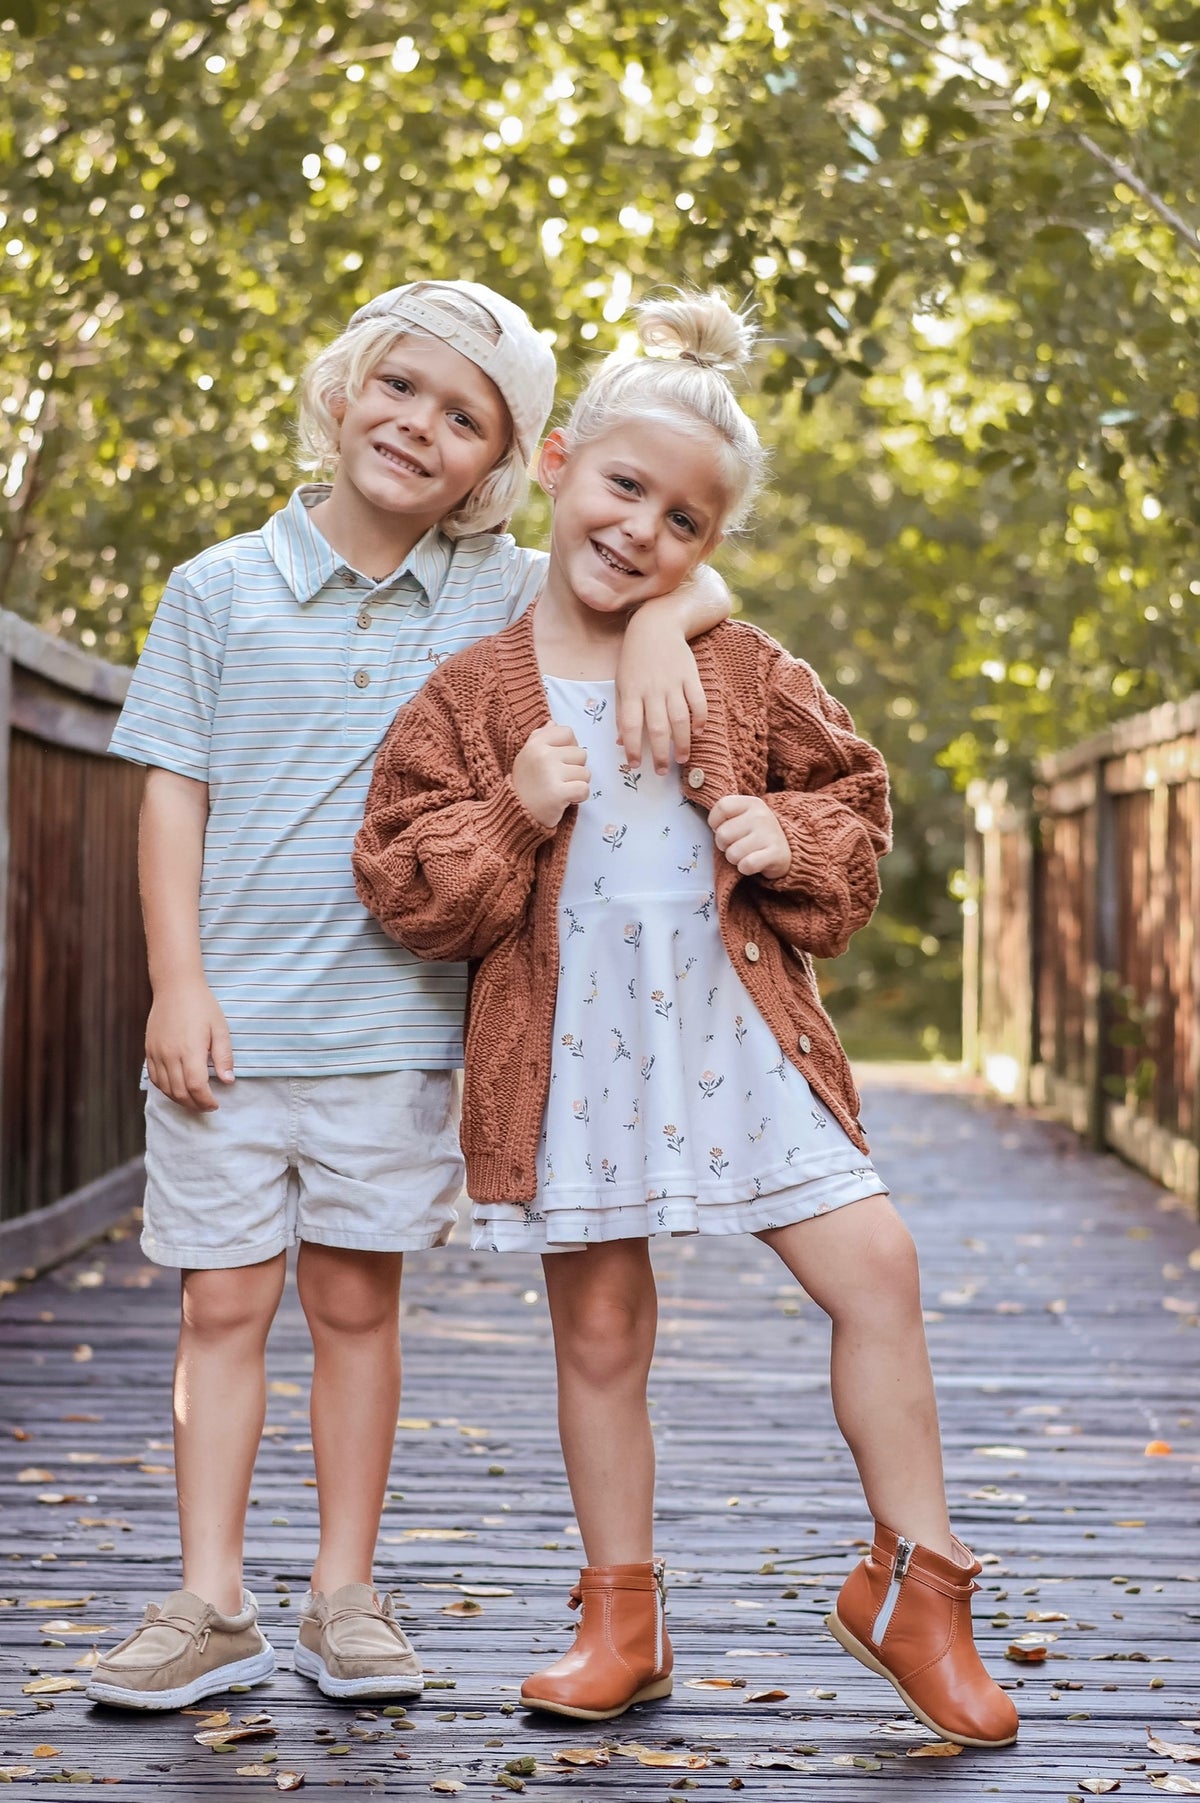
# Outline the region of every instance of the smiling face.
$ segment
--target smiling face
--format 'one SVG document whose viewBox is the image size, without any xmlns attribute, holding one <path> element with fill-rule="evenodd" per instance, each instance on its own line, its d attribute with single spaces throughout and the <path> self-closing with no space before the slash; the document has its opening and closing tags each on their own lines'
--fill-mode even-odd
<svg viewBox="0 0 1200 1803">
<path fill-rule="evenodd" d="M 406 519 L 417 536 L 452 512 L 497 464 L 511 440 L 511 425 L 505 402 L 488 376 L 466 357 L 438 338 L 412 333 L 395 342 L 366 380 L 360 395 L 342 404 L 339 421 L 339 454 L 333 497 L 378 514 Z"/>
<path fill-rule="evenodd" d="M 719 541 L 730 500 L 716 435 L 704 426 L 643 419 L 617 425 L 598 438 L 569 451 L 562 433 L 552 432 L 542 452 L 538 476 L 555 501 L 547 589 L 563 601 L 570 597 L 593 612 L 620 615 L 643 601 L 675 590 Z"/>
</svg>

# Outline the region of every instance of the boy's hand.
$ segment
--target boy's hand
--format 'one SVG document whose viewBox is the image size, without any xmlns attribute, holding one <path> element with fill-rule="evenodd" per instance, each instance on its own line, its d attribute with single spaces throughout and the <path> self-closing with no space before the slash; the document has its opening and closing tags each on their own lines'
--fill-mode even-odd
<svg viewBox="0 0 1200 1803">
<path fill-rule="evenodd" d="M 678 763 L 685 764 L 690 754 L 692 728 L 702 728 L 707 721 L 707 704 L 696 663 L 678 617 L 664 600 L 646 603 L 627 623 L 617 673 L 618 736 L 630 766 L 639 766 L 646 737 L 655 770 L 662 775 L 668 770 L 672 748 Z"/>
<path fill-rule="evenodd" d="M 767 803 L 759 797 L 732 795 L 718 801 L 708 815 L 708 822 L 713 831 L 717 847 L 742 875 L 761 875 L 775 879 L 785 877 L 791 868 L 792 852 L 777 816 Z"/>
<path fill-rule="evenodd" d="M 551 722 L 533 731 L 515 759 L 512 772 L 512 783 L 522 803 L 530 814 L 548 829 L 556 828 L 568 806 L 581 803 L 587 799 L 590 791 L 590 776 L 585 752 L 569 728 Z"/>
<path fill-rule="evenodd" d="M 147 1023 L 146 1058 L 149 1077 L 156 1087 L 176 1103 L 195 1112 L 212 1112 L 219 1107 L 210 1083 L 209 1061 L 219 1080 L 227 1084 L 234 1080 L 231 1038 L 223 1012 L 206 983 L 198 982 L 157 992 Z"/>
</svg>

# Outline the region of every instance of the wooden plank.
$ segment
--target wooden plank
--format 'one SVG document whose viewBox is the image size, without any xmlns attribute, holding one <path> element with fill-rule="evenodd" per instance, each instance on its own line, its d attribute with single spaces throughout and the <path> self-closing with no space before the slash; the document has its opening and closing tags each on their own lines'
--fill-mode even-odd
<svg viewBox="0 0 1200 1803">
<path fill-rule="evenodd" d="M 8 611 L 0 610 L 0 650 L 22 669 L 35 672 L 54 686 L 92 697 L 119 707 L 125 698 L 133 672 L 88 653 L 66 640 L 57 638 Z"/>
<path fill-rule="evenodd" d="M 308 1797 L 376 1789 L 424 1798 L 437 1775 L 457 1774 L 480 1799 L 509 1795 L 496 1778 L 514 1757 L 538 1760 L 524 1794 L 538 1803 L 580 1790 L 630 1803 L 662 1803 L 682 1775 L 704 1803 L 729 1796 L 734 1777 L 756 1803 L 830 1795 L 861 1803 L 897 1784 L 965 1803 L 994 1790 L 1044 1803 L 1099 1775 L 1149 1797 L 1146 1726 L 1168 1740 L 1190 1738 L 1179 1722 L 1200 1717 L 1200 1563 L 1193 1534 L 1200 1431 L 1193 1403 L 1200 1301 L 1196 1223 L 1163 1192 L 1115 1159 L 1087 1154 L 1067 1130 L 995 1105 L 933 1069 L 861 1071 L 873 1151 L 920 1246 L 952 1511 L 961 1534 L 987 1559 L 975 1616 L 985 1660 L 1014 1690 L 1024 1722 L 1014 1749 L 924 1762 L 906 1752 L 931 1737 L 907 1724 L 891 1690 L 840 1653 L 821 1621 L 868 1525 L 852 1462 L 835 1431 L 826 1390 L 827 1322 L 756 1241 L 672 1241 L 655 1248 L 662 1317 L 652 1387 L 659 1451 L 659 1544 L 669 1564 L 678 1685 L 673 1698 L 606 1725 L 539 1722 L 513 1709 L 521 1676 L 569 1644 L 565 1594 L 580 1552 L 555 1442 L 550 1341 L 538 1262 L 471 1254 L 461 1243 L 409 1259 L 404 1310 L 406 1389 L 378 1566 L 437 1685 L 410 1708 L 410 1725 L 328 1703 L 291 1671 L 288 1651 L 317 1528 L 305 1404 L 311 1346 L 291 1284 L 269 1345 L 270 1409 L 250 1514 L 248 1575 L 281 1658 L 275 1681 L 232 1702 L 234 1717 L 265 1708 L 277 1726 L 279 1766 L 305 1772 Z M 192 1718 L 134 1718 L 89 1709 L 78 1695 L 25 1697 L 30 1671 L 71 1675 L 91 1639 L 43 1632 L 54 1618 L 89 1624 L 104 1648 L 175 1578 L 169 1372 L 179 1300 L 176 1275 L 143 1264 L 131 1233 L 0 1301 L 0 1592 L 7 1658 L 1 1677 L 0 1763 L 37 1766 L 10 1794 L 30 1798 L 65 1768 L 117 1779 L 132 1798 L 248 1798 L 272 1783 L 235 1774 L 258 1750 L 219 1756 L 195 1746 Z M 712 1764 L 687 1773 L 642 1768 L 627 1754 L 572 1776 L 552 1763 L 557 1749 L 630 1743 L 704 1750 Z M 1003 1649 L 1021 1631 L 1055 1634 L 1041 1667 L 1011 1664 Z M 500 1586 L 474 1619 L 443 1614 L 463 1583 Z M 46 1597 L 90 1598 L 84 1607 L 43 1612 L 27 1605 Z M 752 1764 L 774 1752 L 802 1761 L 806 1775 Z M 746 1681 L 726 1693 L 688 1687 L 710 1675 Z M 778 1703 L 747 1700 L 768 1687 L 788 1693 Z M 1152 1438 L 1171 1443 L 1170 1456 L 1146 1457 Z M 1027 1622 L 1038 1610 L 1065 1614 L 1064 1622 Z"/>
<path fill-rule="evenodd" d="M 43 1209 L 0 1221 L 0 1278 L 11 1278 L 43 1271 L 74 1254 L 107 1231 L 133 1208 L 139 1206 L 144 1186 L 144 1162 L 140 1155 Z"/>
<path fill-rule="evenodd" d="M 74 750 L 100 756 L 106 753 L 119 711 L 116 707 L 56 688 L 36 675 L 16 669 L 13 687 L 11 714 L 11 726 L 39 739 Z"/>
</svg>

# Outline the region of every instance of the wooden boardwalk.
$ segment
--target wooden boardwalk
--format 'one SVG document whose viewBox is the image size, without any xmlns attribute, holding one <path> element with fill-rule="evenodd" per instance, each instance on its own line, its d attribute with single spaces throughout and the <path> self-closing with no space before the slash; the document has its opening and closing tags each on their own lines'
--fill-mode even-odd
<svg viewBox="0 0 1200 1803">
<path fill-rule="evenodd" d="M 248 1575 L 282 1664 L 274 1683 L 230 1700 L 233 1721 L 267 1712 L 275 1736 L 220 1753 L 195 1744 L 195 1717 L 138 1718 L 90 1708 L 78 1693 L 25 1694 L 34 1677 L 74 1677 L 92 1645 L 109 1646 L 175 1578 L 168 1384 L 176 1308 L 176 1279 L 143 1263 L 130 1233 L 0 1301 L 0 1765 L 19 1795 L 117 1780 L 133 1798 L 275 1795 L 274 1772 L 301 1772 L 308 1795 L 371 1791 L 491 1798 L 594 1794 L 636 1802 L 674 1795 L 868 1799 L 900 1783 L 908 1796 L 1069 1798 L 1087 1778 L 1119 1780 L 1121 1795 L 1153 1797 L 1156 1773 L 1200 1774 L 1149 1747 L 1145 1730 L 1200 1751 L 1199 1463 L 1200 1231 L 1186 1208 L 1116 1162 L 1084 1153 L 1067 1133 L 998 1108 L 926 1070 L 867 1072 L 865 1113 L 877 1160 L 920 1242 L 955 1524 L 987 1562 L 976 1620 L 986 1659 L 1016 1693 L 1024 1723 L 1015 1749 L 942 1758 L 911 1757 L 933 1738 L 903 1717 L 889 1688 L 847 1660 L 820 1624 L 868 1522 L 828 1405 L 825 1321 L 757 1242 L 667 1243 L 657 1253 L 664 1307 L 653 1392 L 660 1447 L 660 1546 L 670 1565 L 676 1695 L 599 1730 L 530 1720 L 513 1706 L 520 1677 L 567 1642 L 565 1595 L 579 1548 L 554 1439 L 549 1335 L 537 1263 L 472 1255 L 461 1247 L 411 1258 L 406 1284 L 406 1390 L 380 1561 L 435 1684 L 405 1719 L 335 1706 L 290 1672 L 288 1653 L 317 1515 L 304 1409 L 308 1353 L 300 1311 L 290 1290 L 271 1341 L 269 1423 L 251 1512 Z M 1043 1664 L 1015 1664 L 1004 1650 L 1028 1633 L 1047 1637 Z M 570 1767 L 555 1753 L 608 1747 L 608 1765 Z M 696 1763 L 646 1767 L 631 1744 Z"/>
</svg>

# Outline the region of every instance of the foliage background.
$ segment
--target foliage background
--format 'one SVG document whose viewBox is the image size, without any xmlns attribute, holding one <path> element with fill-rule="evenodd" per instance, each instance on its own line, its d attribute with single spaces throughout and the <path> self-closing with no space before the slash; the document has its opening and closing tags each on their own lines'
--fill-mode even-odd
<svg viewBox="0 0 1200 1803">
<path fill-rule="evenodd" d="M 890 758 L 899 828 L 880 918 L 827 977 L 852 1043 L 878 1050 L 954 1050 L 961 787 L 970 776 L 1003 770 L 1019 781 L 1032 755 L 1199 683 L 1197 257 L 1198 11 L 1177 0 L 1135 5 L 979 0 L 969 8 L 679 0 L 671 7 L 534 0 L 509 6 L 262 0 L 159 5 L 0 0 L 0 249 L 0 603 L 117 660 L 134 658 L 169 567 L 211 539 L 255 525 L 292 487 L 291 393 L 306 356 L 371 292 L 419 274 L 475 277 L 504 289 L 555 337 L 568 395 L 584 357 L 617 343 L 629 300 L 666 281 L 718 284 L 757 303 L 766 339 L 758 412 L 776 471 L 755 532 L 725 560 L 745 610 L 817 665 Z"/>
</svg>

